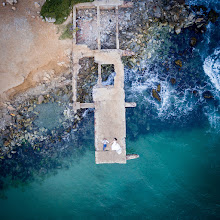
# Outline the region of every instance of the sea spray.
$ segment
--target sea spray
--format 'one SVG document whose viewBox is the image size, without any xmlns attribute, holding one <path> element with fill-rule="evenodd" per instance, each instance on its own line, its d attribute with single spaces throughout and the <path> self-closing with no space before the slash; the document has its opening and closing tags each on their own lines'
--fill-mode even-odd
<svg viewBox="0 0 220 220">
<path fill-rule="evenodd" d="M 204 72 L 208 75 L 212 83 L 219 92 L 220 90 L 220 48 L 216 48 L 218 49 L 215 49 L 214 53 L 206 58 L 203 65 Z"/>
</svg>

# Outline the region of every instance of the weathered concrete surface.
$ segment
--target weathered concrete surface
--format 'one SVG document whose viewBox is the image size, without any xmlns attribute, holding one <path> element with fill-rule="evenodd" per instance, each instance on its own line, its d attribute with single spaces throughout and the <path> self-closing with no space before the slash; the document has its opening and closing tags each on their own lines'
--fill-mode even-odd
<svg viewBox="0 0 220 220">
<path fill-rule="evenodd" d="M 95 152 L 96 164 L 112 163 L 116 163 L 125 164 L 126 162 L 126 151 L 122 151 L 122 154 L 118 155 L 115 151 L 97 151 Z"/>
<path fill-rule="evenodd" d="M 103 150 L 102 140 L 105 138 L 110 141 L 113 141 L 114 138 L 118 138 L 118 142 L 122 149 L 122 153 L 119 155 L 115 152 L 113 152 L 117 154 L 110 154 L 107 151 L 102 153 L 96 153 L 96 163 L 126 163 L 126 146 L 125 142 L 126 134 L 125 109 L 125 104 L 124 97 L 125 99 L 124 89 L 119 87 L 106 87 L 102 88 L 94 88 L 93 95 L 95 106 L 95 148 L 98 152 Z M 116 155 L 117 157 L 108 158 L 107 154 L 108 155 Z M 107 150 L 111 151 L 110 145 Z"/>
</svg>

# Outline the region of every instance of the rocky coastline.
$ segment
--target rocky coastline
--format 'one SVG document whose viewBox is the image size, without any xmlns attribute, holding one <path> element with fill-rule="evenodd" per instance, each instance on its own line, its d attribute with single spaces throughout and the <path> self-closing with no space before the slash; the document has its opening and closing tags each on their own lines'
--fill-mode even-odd
<svg viewBox="0 0 220 220">
<path fill-rule="evenodd" d="M 63 160 L 76 152 L 64 143 L 70 141 L 80 148 L 80 140 L 85 132 L 93 132 L 86 126 L 82 127 L 82 120 L 86 111 L 79 111 L 75 115 L 72 108 L 72 76 L 69 70 L 56 76 L 49 77 L 40 84 L 16 96 L 11 96 L 8 100 L 3 102 L 0 109 L 1 124 L 0 125 L 0 169 L 1 173 L 0 182 L 0 190 L 7 188 L 4 179 L 10 177 L 12 182 L 17 182 L 14 185 L 24 184 L 32 180 L 36 175 L 44 176 L 53 170 L 53 172 L 62 167 L 69 167 Z M 141 69 L 143 56 L 148 59 L 153 59 L 161 48 L 163 43 L 163 39 L 169 33 L 178 35 L 185 29 L 189 28 L 199 35 L 204 33 L 209 22 L 215 22 L 219 15 L 213 10 L 208 11 L 204 6 L 198 6 L 190 7 L 186 5 L 183 0 L 177 0 L 175 1 L 133 1 L 133 8 L 125 9 L 121 10 L 122 16 L 128 16 L 129 20 L 123 19 L 122 23 L 125 28 L 120 30 L 120 41 L 122 49 L 132 50 L 137 55 L 123 59 L 125 67 Z M 81 102 L 92 102 L 92 88 L 97 80 L 97 66 L 92 59 L 85 62 L 82 60 L 81 64 L 80 76 L 78 80 L 78 100 Z M 56 127 L 42 126 L 38 123 L 46 105 L 56 108 L 58 113 L 55 116 L 58 123 Z M 152 96 L 160 102 L 160 84 L 156 88 L 152 88 Z M 103 77 L 107 79 L 113 70 L 107 68 Z M 189 43 L 192 48 L 196 45 L 197 40 L 194 36 Z M 177 68 L 182 68 L 182 61 L 178 59 L 174 62 Z M 170 82 L 174 86 L 177 80 L 171 77 Z M 204 98 L 213 98 L 208 92 L 204 96 Z M 78 149 L 77 152 L 83 154 L 85 149 Z M 127 10 L 125 14 L 123 10 Z M 88 65 L 90 70 L 88 73 Z"/>
</svg>

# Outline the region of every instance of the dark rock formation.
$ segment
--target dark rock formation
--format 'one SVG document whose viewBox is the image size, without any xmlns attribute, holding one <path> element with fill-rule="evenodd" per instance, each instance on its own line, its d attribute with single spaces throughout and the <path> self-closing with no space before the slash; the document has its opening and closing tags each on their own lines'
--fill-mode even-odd
<svg viewBox="0 0 220 220">
<path fill-rule="evenodd" d="M 212 99 L 213 97 L 212 93 L 209 91 L 204 91 L 206 92 L 202 92 L 204 93 L 202 94 L 205 99 Z"/>
<path fill-rule="evenodd" d="M 173 86 L 176 82 L 176 79 L 175 78 L 171 78 L 170 81 Z"/>
<path fill-rule="evenodd" d="M 161 99 L 158 93 L 154 88 L 152 91 L 152 96 L 158 100 L 160 103 L 161 101 Z"/>
<path fill-rule="evenodd" d="M 190 46 L 194 47 L 196 45 L 197 41 L 198 40 L 194 37 L 192 37 L 190 41 Z"/>
<path fill-rule="evenodd" d="M 180 60 L 176 60 L 175 63 L 177 65 L 181 67 L 182 67 L 182 61 Z"/>
</svg>

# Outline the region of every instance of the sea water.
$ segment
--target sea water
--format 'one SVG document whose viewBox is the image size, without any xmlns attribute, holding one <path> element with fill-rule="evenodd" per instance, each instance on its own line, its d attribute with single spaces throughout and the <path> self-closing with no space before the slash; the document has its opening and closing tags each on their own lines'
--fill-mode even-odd
<svg viewBox="0 0 220 220">
<path fill-rule="evenodd" d="M 220 47 L 219 20 L 214 24 L 210 23 L 204 35 L 196 35 L 188 30 L 184 30 L 179 36 L 167 34 L 166 42 L 172 52 L 167 55 L 160 51 L 156 51 L 156 55 L 149 60 L 142 59 L 142 72 L 136 68 L 130 69 L 125 66 L 125 79 L 126 101 L 137 101 L 137 107 L 126 111 L 127 131 L 127 152 L 140 154 L 140 159 L 127 161 L 127 165 L 112 164 L 96 165 L 94 151 L 94 137 L 92 133 L 87 133 L 78 144 L 84 152 L 73 159 L 67 157 L 68 168 L 59 168 L 56 174 L 48 176 L 43 180 L 35 180 L 26 186 L 15 188 L 9 188 L 5 193 L 7 200 L 0 200 L 0 219 L 6 219 L 115 219 L 113 218 L 143 219 L 220 219 L 220 109 L 219 105 L 220 101 Z M 202 4 L 219 12 L 219 5 L 217 1 L 189 0 L 189 4 Z M 156 88 L 160 83 L 161 87 L 161 103 L 154 99 L 151 94 L 152 88 Z M 94 114 L 85 114 L 83 123 L 90 125 L 90 130 L 94 129 L 91 119 Z M 198 37 L 198 43 L 194 49 L 190 48 L 185 42 L 189 41 L 191 37 Z M 182 60 L 183 66 L 181 70 L 177 69 L 173 64 L 176 59 Z M 160 57 L 165 55 L 169 71 L 164 68 Z M 203 94 L 207 91 L 211 92 L 213 99 L 204 99 Z M 71 141 L 67 143 L 74 148 L 79 147 Z M 175 86 L 170 83 L 171 77 L 176 79 Z M 81 125 L 82 134 L 84 128 Z M 180 55 L 184 52 L 184 57 Z M 39 121 L 43 123 L 43 118 Z"/>
<path fill-rule="evenodd" d="M 125 165 L 120 165 L 116 164 L 110 165 L 96 165 L 94 162 L 94 151 L 88 150 L 78 163 L 72 163 L 70 169 L 66 170 L 60 170 L 57 175 L 49 177 L 42 182 L 36 182 L 31 184 L 23 189 L 10 189 L 7 193 L 8 199 L 0 202 L 1 211 L 0 215 L 2 219 L 98 219 L 118 217 L 129 217 L 129 219 L 215 219 L 219 217 L 220 206 L 219 199 L 220 194 L 219 191 L 220 160 L 218 156 L 220 154 L 219 143 L 220 139 L 207 132 L 206 128 L 193 127 L 195 128 L 174 130 L 170 129 L 141 136 L 135 141 L 128 141 L 127 146 L 133 148 L 140 155 L 139 159 L 130 161 Z"/>
</svg>

